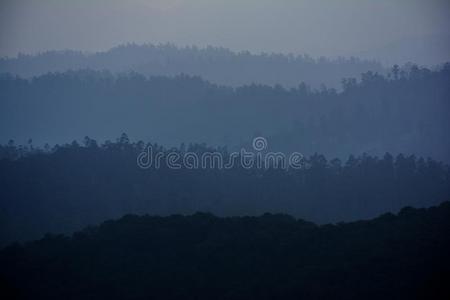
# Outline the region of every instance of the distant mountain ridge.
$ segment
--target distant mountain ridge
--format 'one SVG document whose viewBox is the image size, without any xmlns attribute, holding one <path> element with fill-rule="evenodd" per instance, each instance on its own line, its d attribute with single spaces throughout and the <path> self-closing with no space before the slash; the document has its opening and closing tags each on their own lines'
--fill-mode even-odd
<svg viewBox="0 0 450 300">
<path fill-rule="evenodd" d="M 34 55 L 19 54 L 16 58 L 0 58 L 0 73 L 9 73 L 24 77 L 38 76 L 50 72 L 63 72 L 69 70 L 89 69 L 98 70 L 109 70 L 114 73 L 134 71 L 147 76 L 174 76 L 182 74 L 200 76 L 213 83 L 230 86 L 237 86 L 254 83 L 259 84 L 274 85 L 279 84 L 286 87 L 295 87 L 303 82 L 315 88 L 319 88 L 323 85 L 334 88 L 339 88 L 343 78 L 352 77 L 359 77 L 361 73 L 369 71 L 381 73 L 387 73 L 381 64 L 375 61 L 363 60 L 354 57 L 330 59 L 324 57 L 314 58 L 307 55 L 300 55 L 267 53 L 253 54 L 247 51 L 235 52 L 225 48 L 215 47 L 198 48 L 194 46 L 190 47 L 178 47 L 171 44 L 156 45 L 148 44 L 144 45 L 129 44 L 116 47 L 104 52 L 99 52 L 92 54 L 69 50 L 63 51 L 50 51 Z"/>
<path fill-rule="evenodd" d="M 415 37 L 407 38 L 390 43 L 378 48 L 356 53 L 354 55 L 363 59 L 374 59 L 388 65 L 399 64 L 414 63 L 420 65 L 434 66 L 450 60 L 450 35 L 429 35 L 419 38 Z"/>
</svg>

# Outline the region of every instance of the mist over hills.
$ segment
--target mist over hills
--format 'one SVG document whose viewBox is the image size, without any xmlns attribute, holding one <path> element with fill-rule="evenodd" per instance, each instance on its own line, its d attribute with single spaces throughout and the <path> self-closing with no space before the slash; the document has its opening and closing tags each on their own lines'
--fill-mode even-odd
<svg viewBox="0 0 450 300">
<path fill-rule="evenodd" d="M 274 53 L 253 54 L 247 51 L 234 52 L 225 48 L 214 47 L 200 48 L 194 46 L 190 47 L 178 47 L 172 44 L 156 45 L 148 44 L 142 45 L 129 44 L 116 47 L 107 51 L 88 54 L 77 51 L 51 51 L 33 55 L 20 54 L 14 58 L 0 58 L 0 72 L 5 72 L 25 77 L 37 76 L 50 72 L 60 72 L 83 69 L 108 70 L 114 73 L 133 71 L 140 73 L 146 76 L 173 76 L 184 74 L 199 76 L 213 83 L 235 87 L 252 83 L 268 85 L 280 84 L 286 87 L 295 87 L 304 82 L 314 88 L 319 88 L 323 85 L 332 88 L 340 88 L 342 78 L 357 77 L 369 70 L 384 74 L 386 71 L 380 63 L 372 60 L 362 60 L 354 57 L 330 59 L 325 57 L 313 58 L 307 55 L 286 55 Z"/>
<path fill-rule="evenodd" d="M 358 52 L 354 54 L 357 57 L 368 59 L 374 59 L 388 65 L 392 65 L 397 64 L 401 65 L 413 62 L 420 65 L 432 66 L 442 64 L 443 62 L 450 61 L 450 35 L 428 35 L 420 37 L 406 38 L 401 39 L 376 48 Z"/>
<path fill-rule="evenodd" d="M 450 1 L 446 0 L 246 0 L 105 0 L 83 1 L 31 0 L 0 0 L 0 298 L 16 299 L 251 300 L 311 300 L 450 299 Z"/>
<path fill-rule="evenodd" d="M 382 155 L 386 152 L 412 154 L 448 161 L 450 150 L 448 136 L 450 104 L 450 69 L 448 64 L 436 71 L 413 66 L 407 71 L 396 69 L 386 76 L 371 72 L 364 73 L 360 79 L 352 78 L 344 79 L 341 93 L 331 89 L 312 90 L 305 84 L 289 89 L 279 86 L 249 85 L 236 88 L 214 85 L 197 77 L 185 76 L 148 78 L 135 72 L 118 76 L 105 71 L 82 70 L 42 75 L 29 80 L 6 75 L 0 78 L 1 99 L 0 104 L 0 140 L 6 144 L 11 138 L 19 144 L 26 144 L 29 138 L 39 145 L 63 143 L 89 136 L 100 141 L 113 139 L 124 131 L 133 139 L 160 143 L 169 146 L 192 142 L 240 147 L 258 135 L 268 138 L 271 151 L 299 151 L 307 155 L 317 152 L 329 156 L 345 158 L 350 154 L 363 154 Z"/>
</svg>

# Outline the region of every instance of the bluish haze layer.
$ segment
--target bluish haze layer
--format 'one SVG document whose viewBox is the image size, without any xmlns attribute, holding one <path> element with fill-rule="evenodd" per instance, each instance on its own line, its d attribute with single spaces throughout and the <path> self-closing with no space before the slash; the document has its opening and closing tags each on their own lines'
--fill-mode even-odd
<svg viewBox="0 0 450 300">
<path fill-rule="evenodd" d="M 0 3 L 0 56 L 14 56 L 19 52 L 32 53 L 52 49 L 76 49 L 88 51 L 104 50 L 125 42 L 150 43 L 172 42 L 181 46 L 188 45 L 204 46 L 209 45 L 222 46 L 235 50 L 265 51 L 301 54 L 306 53 L 316 56 L 347 56 L 354 55 L 366 58 L 376 58 L 387 64 L 413 62 L 420 64 L 438 64 L 450 59 L 449 35 L 450 21 L 449 14 L 450 6 L 447 0 L 346 0 L 342 1 L 326 0 L 262 0 L 254 1 L 220 0 L 133 0 L 129 1 L 107 0 L 86 1 L 24 0 L 5 0 Z"/>
</svg>

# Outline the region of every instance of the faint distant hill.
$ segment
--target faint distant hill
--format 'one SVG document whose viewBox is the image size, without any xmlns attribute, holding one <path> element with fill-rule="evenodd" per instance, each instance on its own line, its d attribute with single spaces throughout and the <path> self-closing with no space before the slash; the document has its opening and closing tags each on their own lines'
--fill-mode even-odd
<svg viewBox="0 0 450 300">
<path fill-rule="evenodd" d="M 404 64 L 410 62 L 421 65 L 429 65 L 427 66 L 439 65 L 446 61 L 450 61 L 450 35 L 431 35 L 418 38 L 411 38 L 399 40 L 376 49 L 373 49 L 355 54 L 356 56 L 367 59 L 374 59 L 388 65 L 399 64 Z"/>
<path fill-rule="evenodd" d="M 322 57 L 316 59 L 306 55 L 299 56 L 268 53 L 254 54 L 247 51 L 243 52 L 233 52 L 225 48 L 209 47 L 205 48 L 189 47 L 181 48 L 170 44 L 160 45 L 143 45 L 129 44 L 113 48 L 108 51 L 89 54 L 76 51 L 51 51 L 33 55 L 20 54 L 14 58 L 0 58 L 0 73 L 6 72 L 25 77 L 35 76 L 50 72 L 73 70 L 90 68 L 96 70 L 109 70 L 113 72 L 121 72 L 134 71 L 147 75 L 157 75 L 174 76 L 182 73 L 190 75 L 200 76 L 214 83 L 223 85 L 236 86 L 254 83 L 271 85 L 280 84 L 287 87 L 296 87 L 299 83 L 304 82 L 317 89 L 322 85 L 335 88 L 340 87 L 342 78 L 356 77 L 369 70 L 381 73 L 385 73 L 382 65 L 376 61 L 362 60 L 355 58 L 342 58 L 330 59 Z"/>
</svg>

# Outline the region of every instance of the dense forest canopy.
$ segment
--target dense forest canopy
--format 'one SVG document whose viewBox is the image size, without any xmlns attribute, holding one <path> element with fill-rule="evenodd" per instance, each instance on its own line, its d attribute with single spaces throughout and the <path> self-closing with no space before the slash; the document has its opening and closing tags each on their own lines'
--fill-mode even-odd
<svg viewBox="0 0 450 300">
<path fill-rule="evenodd" d="M 143 45 L 129 44 L 116 47 L 108 51 L 90 54 L 74 51 L 51 51 L 33 55 L 20 54 L 17 58 L 0 58 L 0 72 L 6 72 L 25 77 L 29 77 L 41 75 L 51 72 L 61 72 L 80 69 L 109 70 L 115 73 L 134 71 L 147 76 L 173 76 L 184 74 L 199 76 L 213 83 L 235 87 L 248 84 L 282 85 L 288 87 L 295 87 L 301 82 L 305 82 L 313 87 L 318 88 L 323 85 L 330 87 L 339 88 L 341 79 L 347 77 L 356 77 L 368 70 L 381 73 L 386 72 L 381 64 L 374 61 L 362 60 L 355 58 L 342 58 L 330 59 L 322 57 L 316 59 L 306 55 L 287 55 L 272 53 L 253 54 L 247 51 L 233 52 L 225 48 L 211 47 L 204 48 L 192 47 L 180 48 L 170 44 L 160 45 Z"/>
<path fill-rule="evenodd" d="M 256 135 L 268 137 L 270 150 L 299 151 L 309 156 L 317 151 L 328 156 L 344 158 L 351 153 L 357 155 L 364 153 L 381 156 L 386 152 L 411 154 L 449 161 L 450 147 L 448 136 L 450 105 L 450 63 L 435 71 L 413 66 L 406 71 L 395 66 L 386 77 L 370 71 L 363 74 L 359 80 L 352 78 L 342 79 L 343 91 L 326 88 L 315 90 L 304 84 L 288 89 L 279 86 L 249 85 L 234 88 L 215 85 L 196 77 L 184 75 L 173 78 L 163 77 L 147 78 L 136 73 L 114 75 L 106 71 L 101 72 L 88 70 L 51 73 L 28 80 L 4 74 L 0 80 L 0 140 L 6 144 L 10 138 L 22 144 L 31 138 L 39 145 L 62 143 L 88 135 L 102 141 L 113 138 L 121 132 L 127 132 L 131 138 L 157 142 L 170 146 L 192 142 L 239 147 L 248 142 Z"/>
<path fill-rule="evenodd" d="M 448 251 L 450 244 L 450 202 L 436 207 L 425 209 L 403 208 L 398 215 L 386 214 L 369 221 L 320 226 L 285 215 L 265 214 L 259 217 L 241 217 L 219 218 L 209 214 L 196 214 L 189 216 L 174 215 L 169 217 L 127 215 L 117 221 L 109 221 L 76 233 L 71 237 L 48 235 L 43 239 L 23 245 L 13 245 L 0 252 L 0 287 L 22 299 L 149 299 L 378 299 L 437 299 L 449 294 L 450 262 Z"/>
<path fill-rule="evenodd" d="M 184 166 L 180 169 L 172 169 L 163 163 L 160 168 L 153 167 L 146 169 L 138 167 L 136 158 L 142 150 L 151 147 L 154 155 L 188 151 L 194 153 L 221 152 L 225 158 L 229 152 L 226 148 L 213 148 L 198 144 L 191 144 L 168 149 L 156 144 L 130 141 L 124 133 L 117 141 L 100 144 L 86 136 L 82 144 L 77 142 L 52 148 L 39 149 L 31 145 L 18 147 L 12 143 L 0 147 L 0 229 L 1 243 L 38 238 L 47 232 L 66 233 L 112 218 L 116 218 L 128 213 L 167 215 L 176 213 L 189 214 L 199 211 L 210 212 L 221 216 L 258 215 L 266 212 L 285 213 L 320 223 L 367 219 L 388 211 L 395 212 L 405 206 L 427 207 L 450 199 L 450 171 L 449 166 L 430 159 L 400 155 L 393 157 L 389 152 L 380 158 L 367 155 L 349 157 L 343 161 L 339 159 L 327 159 L 322 155 L 316 154 L 307 158 L 308 168 L 296 169 L 283 169 L 272 167 L 261 169 L 256 166 L 248 169 L 238 164 L 227 170 L 211 167 L 190 169 Z"/>
</svg>

